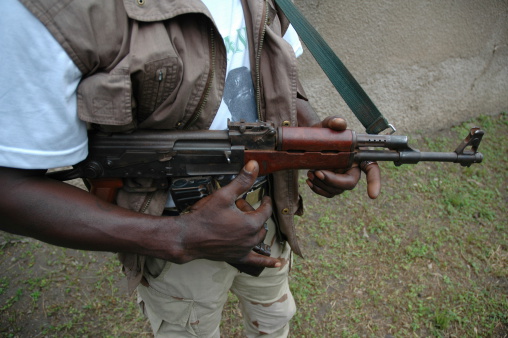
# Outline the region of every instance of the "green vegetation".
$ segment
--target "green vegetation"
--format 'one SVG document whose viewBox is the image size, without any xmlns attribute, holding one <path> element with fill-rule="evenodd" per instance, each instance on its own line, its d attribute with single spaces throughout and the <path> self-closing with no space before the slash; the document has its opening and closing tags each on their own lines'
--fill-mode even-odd
<svg viewBox="0 0 508 338">
<path fill-rule="evenodd" d="M 302 190 L 307 215 L 298 219 L 299 237 L 306 258 L 294 257 L 290 282 L 299 310 L 292 323 L 292 337 L 506 337 L 508 333 L 508 203 L 508 114 L 495 116 L 484 116 L 444 131 L 423 137 L 412 135 L 413 145 L 423 151 L 449 151 L 454 149 L 474 124 L 487 131 L 480 149 L 485 158 L 482 164 L 464 168 L 456 164 L 426 163 L 398 167 L 383 162 L 383 193 L 376 201 L 366 198 L 364 182 L 355 190 L 335 199 L 319 198 L 306 189 L 302 176 Z M 40 335 L 47 336 L 115 336 L 129 337 L 150 336 L 150 327 L 137 309 L 135 297 L 126 294 L 119 266 L 113 254 L 83 252 L 58 248 L 34 241 L 7 237 L 0 250 L 0 335 L 7 337 Z M 225 307 L 222 329 L 224 337 L 240 337 L 242 330 L 241 316 L 235 296 L 231 295 Z"/>
</svg>

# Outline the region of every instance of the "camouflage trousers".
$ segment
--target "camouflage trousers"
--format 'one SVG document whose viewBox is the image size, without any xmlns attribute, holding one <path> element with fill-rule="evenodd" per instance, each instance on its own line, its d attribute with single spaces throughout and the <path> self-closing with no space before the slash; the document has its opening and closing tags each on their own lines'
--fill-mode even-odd
<svg viewBox="0 0 508 338">
<path fill-rule="evenodd" d="M 155 337 L 220 337 L 220 325 L 223 307 L 228 298 L 229 289 L 238 297 L 244 320 L 245 332 L 248 337 L 287 337 L 289 330 L 289 322 L 296 310 L 295 303 L 288 286 L 288 274 L 291 258 L 290 245 L 282 245 L 276 241 L 274 222 L 269 220 L 269 230 L 264 243 L 271 245 L 272 257 L 281 257 L 284 263 L 281 268 L 265 269 L 259 277 L 253 277 L 239 271 L 227 263 L 204 260 L 197 260 L 180 265 L 152 258 L 147 260 L 145 276 L 150 286 L 138 286 L 139 303 L 141 308 L 150 321 Z"/>
</svg>

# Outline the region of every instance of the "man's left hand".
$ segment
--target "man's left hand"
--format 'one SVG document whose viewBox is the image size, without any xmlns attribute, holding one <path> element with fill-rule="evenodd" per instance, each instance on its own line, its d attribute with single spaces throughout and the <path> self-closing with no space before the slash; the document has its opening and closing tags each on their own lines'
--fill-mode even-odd
<svg viewBox="0 0 508 338">
<path fill-rule="evenodd" d="M 371 199 L 375 199 L 379 195 L 381 187 L 381 176 L 380 169 L 376 162 L 363 162 L 359 165 L 354 163 L 350 169 L 333 171 L 325 170 L 317 170 L 309 171 L 307 175 L 308 176 L 307 183 L 314 192 L 327 198 L 331 198 L 342 193 L 347 190 L 351 190 L 355 188 L 361 177 L 361 171 L 365 172 L 367 181 L 367 191 L 368 195 Z M 337 117 L 329 117 L 312 127 L 329 128 L 337 131 L 341 131 L 347 129 L 347 124 L 344 119 Z"/>
</svg>

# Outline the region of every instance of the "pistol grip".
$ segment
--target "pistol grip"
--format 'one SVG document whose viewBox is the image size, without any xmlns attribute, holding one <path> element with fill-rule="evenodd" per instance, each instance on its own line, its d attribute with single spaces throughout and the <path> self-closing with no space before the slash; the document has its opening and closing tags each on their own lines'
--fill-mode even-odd
<svg viewBox="0 0 508 338">
<path fill-rule="evenodd" d="M 87 179 L 90 184 L 90 193 L 96 196 L 101 199 L 110 203 L 114 203 L 115 201 L 118 189 L 122 187 L 123 183 L 121 179 L 115 178 L 103 178 L 99 179 Z"/>
</svg>

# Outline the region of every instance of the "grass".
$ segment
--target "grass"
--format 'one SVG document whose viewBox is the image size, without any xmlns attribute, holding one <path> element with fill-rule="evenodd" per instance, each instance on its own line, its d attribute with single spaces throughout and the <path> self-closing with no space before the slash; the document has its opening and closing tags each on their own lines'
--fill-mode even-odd
<svg viewBox="0 0 508 338">
<path fill-rule="evenodd" d="M 306 207 L 306 215 L 296 220 L 305 259 L 294 257 L 290 282 L 299 309 L 291 324 L 292 337 L 508 337 L 508 191 L 508 115 L 501 114 L 497 116 L 483 116 L 455 127 L 430 135 L 412 135 L 411 139 L 418 139 L 417 149 L 428 151 L 449 151 L 454 149 L 472 125 L 479 125 L 487 132 L 479 149 L 485 155 L 484 163 L 465 168 L 455 164 L 423 163 L 398 167 L 383 162 L 383 193 L 376 201 L 367 200 L 364 182 L 355 190 L 335 199 L 319 198 L 304 187 L 302 193 Z M 118 264 L 112 254 L 84 252 L 58 248 L 35 241 L 6 235 L 0 253 L 0 335 L 6 337 L 29 336 L 80 336 L 129 337 L 150 336 L 150 327 L 138 312 L 135 297 L 127 295 Z M 242 330 L 241 316 L 235 296 L 231 295 L 224 309 L 223 337 L 240 337 Z"/>
</svg>

